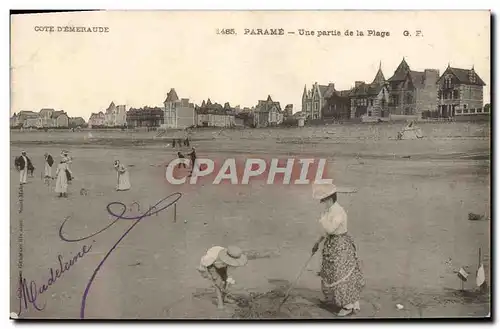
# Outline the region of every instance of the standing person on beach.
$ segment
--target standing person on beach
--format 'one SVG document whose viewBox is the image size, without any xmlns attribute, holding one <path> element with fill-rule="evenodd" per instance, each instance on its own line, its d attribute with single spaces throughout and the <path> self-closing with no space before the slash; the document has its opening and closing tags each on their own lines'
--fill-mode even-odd
<svg viewBox="0 0 500 329">
<path fill-rule="evenodd" d="M 218 302 L 218 308 L 222 309 L 227 296 L 228 284 L 235 284 L 235 281 L 229 275 L 232 269 L 246 265 L 248 260 L 247 256 L 243 253 L 239 247 L 233 246 L 229 246 L 227 249 L 219 246 L 214 246 L 207 251 L 205 255 L 201 259 L 198 270 L 204 278 L 211 280 L 216 291 Z"/>
<path fill-rule="evenodd" d="M 191 172 L 189 176 L 189 178 L 192 174 L 194 170 L 196 160 L 197 156 L 196 155 L 196 151 L 194 147 L 192 147 L 192 151 L 188 154 L 190 156 L 191 162 Z"/>
<path fill-rule="evenodd" d="M 322 253 L 322 264 L 320 274 L 322 291 L 325 297 L 325 303 L 335 306 L 341 309 L 338 314 L 340 316 L 345 316 L 360 309 L 359 301 L 361 292 L 365 284 L 364 278 L 362 273 L 357 255 L 356 248 L 353 238 L 348 234 L 347 227 L 347 215 L 344 209 L 338 204 L 336 187 L 332 184 L 315 184 L 313 187 L 313 198 L 319 201 L 324 208 L 323 212 L 319 221 L 325 233 L 318 240 L 315 244 L 312 250 L 313 255 L 317 251 L 321 242 L 324 241 Z"/>
<path fill-rule="evenodd" d="M 15 166 L 18 171 L 19 171 L 20 175 L 20 184 L 26 184 L 27 182 L 28 171 L 30 170 L 34 170 L 34 168 L 32 164 L 30 159 L 27 156 L 26 151 L 22 150 L 24 151 L 21 151 L 21 156 L 17 157 L 15 160 Z"/>
<path fill-rule="evenodd" d="M 119 191 L 125 191 L 130 189 L 131 187 L 129 172 L 123 164 L 122 165 L 118 159 L 114 163 L 114 167 L 117 172 L 117 181 L 116 190 Z"/>
<path fill-rule="evenodd" d="M 52 167 L 54 162 L 53 158 L 49 153 L 45 153 L 44 155 L 45 161 L 45 178 L 52 178 Z"/>
<path fill-rule="evenodd" d="M 58 165 L 56 172 L 56 176 L 55 193 L 59 193 L 59 197 L 63 197 L 67 198 L 67 194 L 68 184 L 69 182 L 72 178 L 72 174 L 69 168 L 67 163 L 68 159 L 65 157 L 63 157 Z"/>
</svg>

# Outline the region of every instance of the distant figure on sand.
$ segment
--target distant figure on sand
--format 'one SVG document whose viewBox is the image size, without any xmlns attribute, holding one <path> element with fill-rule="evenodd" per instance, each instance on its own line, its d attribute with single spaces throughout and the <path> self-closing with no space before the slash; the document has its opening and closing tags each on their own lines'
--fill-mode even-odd
<svg viewBox="0 0 500 329">
<path fill-rule="evenodd" d="M 52 167 L 54 162 L 53 158 L 50 154 L 46 153 L 44 154 L 45 162 L 45 178 L 52 178 Z"/>
<path fill-rule="evenodd" d="M 189 176 L 189 178 L 192 174 L 194 169 L 197 156 L 196 155 L 196 151 L 194 147 L 192 147 L 192 151 L 188 154 L 190 156 L 191 162 L 191 172 Z"/>
<path fill-rule="evenodd" d="M 67 192 L 68 186 L 69 180 L 70 182 L 72 178 L 72 174 L 68 166 L 67 159 L 68 158 L 63 157 L 58 165 L 56 172 L 56 176 L 55 193 L 59 193 L 59 197 L 67 197 Z"/>
<path fill-rule="evenodd" d="M 15 163 L 16 170 L 18 170 L 20 174 L 20 184 L 26 184 L 27 182 L 28 171 L 33 171 L 34 169 L 30 159 L 26 156 L 26 151 L 23 150 L 20 156 L 15 159 Z"/>
<path fill-rule="evenodd" d="M 360 266 L 353 238 L 347 233 L 347 215 L 343 208 L 337 203 L 337 192 L 334 184 L 315 184 L 313 187 L 313 198 L 319 201 L 324 208 L 324 210 L 319 221 L 325 233 L 315 244 L 312 250 L 313 255 L 318 249 L 320 243 L 324 240 L 322 255 L 322 264 L 320 274 L 322 291 L 325 297 L 324 303 L 330 306 L 334 306 L 340 309 L 338 316 L 345 316 L 360 309 L 359 303 L 361 291 L 365 285 L 365 281 Z"/>
<path fill-rule="evenodd" d="M 125 191 L 130 189 L 131 187 L 129 173 L 125 166 L 121 164 L 119 160 L 114 161 L 114 167 L 117 172 L 117 183 L 116 190 L 119 191 Z"/>
<path fill-rule="evenodd" d="M 201 259 L 198 270 L 203 277 L 210 280 L 216 291 L 218 302 L 218 308 L 223 309 L 227 296 L 228 284 L 235 284 L 235 281 L 229 275 L 233 268 L 245 266 L 248 260 L 246 255 L 242 252 L 240 248 L 235 246 L 229 246 L 227 249 L 219 246 L 214 246 L 207 251 L 205 255 Z"/>
</svg>

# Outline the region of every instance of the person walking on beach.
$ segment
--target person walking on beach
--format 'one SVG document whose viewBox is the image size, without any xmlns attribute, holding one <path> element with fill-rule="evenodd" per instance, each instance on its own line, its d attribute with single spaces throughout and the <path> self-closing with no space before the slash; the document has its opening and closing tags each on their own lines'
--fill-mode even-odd
<svg viewBox="0 0 500 329">
<path fill-rule="evenodd" d="M 193 173 L 197 156 L 196 155 L 196 151 L 194 147 L 192 147 L 192 151 L 188 154 L 190 156 L 191 162 L 191 172 L 189 176 L 190 178 L 192 174 Z"/>
<path fill-rule="evenodd" d="M 116 190 L 119 191 L 125 191 L 130 189 L 131 187 L 130 178 L 129 173 L 126 167 L 122 164 L 121 164 L 119 160 L 114 161 L 114 167 L 117 172 L 117 181 Z"/>
<path fill-rule="evenodd" d="M 344 209 L 338 204 L 336 188 L 333 184 L 315 184 L 313 187 L 313 198 L 319 201 L 324 208 L 323 212 L 319 220 L 325 234 L 320 237 L 313 247 L 312 251 L 313 255 L 318 250 L 320 242 L 324 241 L 322 252 L 322 263 L 320 273 L 322 291 L 325 297 L 325 302 L 340 309 L 337 316 L 345 316 L 360 309 L 359 303 L 361 291 L 365 285 L 365 281 L 360 266 L 354 241 L 347 231 L 347 215 Z"/>
<path fill-rule="evenodd" d="M 49 153 L 45 153 L 44 155 L 45 161 L 45 173 L 44 177 L 47 178 L 52 178 L 52 167 L 54 162 L 53 158 Z"/>
<path fill-rule="evenodd" d="M 235 284 L 235 281 L 229 275 L 234 268 L 245 266 L 248 260 L 247 256 L 243 253 L 239 247 L 233 246 L 226 248 L 218 246 L 214 246 L 207 251 L 205 255 L 201 259 L 198 270 L 203 277 L 211 281 L 216 291 L 218 303 L 218 308 L 221 309 L 224 307 L 224 303 L 227 299 L 228 288 L 228 284 Z"/>
<path fill-rule="evenodd" d="M 56 176 L 55 193 L 59 193 L 59 197 L 63 197 L 67 198 L 67 192 L 68 186 L 69 180 L 70 182 L 72 178 L 72 174 L 68 166 L 67 159 L 68 158 L 63 157 L 60 161 L 56 170 Z"/>
<path fill-rule="evenodd" d="M 23 150 L 20 156 L 15 159 L 15 166 L 18 171 L 19 171 L 20 175 L 20 184 L 26 184 L 27 182 L 28 171 L 33 171 L 34 169 L 30 159 L 27 156 L 26 151 Z"/>
</svg>

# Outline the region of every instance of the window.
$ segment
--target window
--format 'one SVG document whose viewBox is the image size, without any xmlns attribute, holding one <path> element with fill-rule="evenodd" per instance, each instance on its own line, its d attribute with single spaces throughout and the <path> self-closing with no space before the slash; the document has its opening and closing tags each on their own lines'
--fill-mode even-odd
<svg viewBox="0 0 500 329">
<path fill-rule="evenodd" d="M 476 113 L 476 110 L 474 109 L 470 109 L 470 113 Z"/>
<path fill-rule="evenodd" d="M 462 110 L 461 109 L 457 109 L 456 112 L 457 114 L 461 114 L 462 112 Z"/>
<path fill-rule="evenodd" d="M 319 106 L 319 105 L 316 101 L 314 104 L 314 110 L 318 110 Z"/>
<path fill-rule="evenodd" d="M 463 111 L 464 114 L 467 114 L 468 112 L 467 108 L 466 110 L 465 108 Z"/>
<path fill-rule="evenodd" d="M 372 116 L 372 112 L 370 111 L 368 111 L 368 116 L 372 117 L 370 116 Z"/>
<path fill-rule="evenodd" d="M 467 104 L 464 104 L 463 107 L 465 109 L 467 109 Z"/>
<path fill-rule="evenodd" d="M 476 76 L 474 72 L 475 71 L 470 70 L 472 71 L 469 71 L 469 80 L 473 83 L 477 82 L 476 81 Z"/>
<path fill-rule="evenodd" d="M 453 93 L 453 99 L 459 99 L 459 94 L 458 90 L 454 90 Z"/>
<path fill-rule="evenodd" d="M 451 88 L 452 81 L 451 76 L 447 76 L 446 75 L 444 84 L 445 88 Z"/>
<path fill-rule="evenodd" d="M 484 108 L 484 113 L 488 113 L 489 112 L 489 108 L 484 107 L 486 108 Z"/>
<path fill-rule="evenodd" d="M 482 113 L 482 109 L 480 108 L 479 108 L 475 111 L 478 113 Z"/>
<path fill-rule="evenodd" d="M 373 99 L 370 99 L 370 106 L 373 106 Z"/>
</svg>

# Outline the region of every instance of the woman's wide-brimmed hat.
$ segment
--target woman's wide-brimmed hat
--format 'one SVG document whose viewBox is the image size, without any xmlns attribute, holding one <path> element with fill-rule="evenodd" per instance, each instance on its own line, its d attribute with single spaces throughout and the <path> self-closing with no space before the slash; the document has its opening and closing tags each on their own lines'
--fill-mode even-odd
<svg viewBox="0 0 500 329">
<path fill-rule="evenodd" d="M 219 259 L 225 263 L 230 266 L 236 267 L 243 266 L 247 263 L 248 260 L 247 257 L 238 246 L 229 246 L 228 248 L 223 250 L 219 252 Z"/>
<path fill-rule="evenodd" d="M 114 166 L 117 167 L 120 163 L 120 161 L 119 160 L 115 160 L 114 162 Z"/>
<path fill-rule="evenodd" d="M 216 260 L 219 255 L 220 251 L 224 250 L 224 248 L 220 246 L 215 246 L 211 248 L 206 252 L 206 253 L 201 259 L 201 265 L 205 267 L 211 266 Z"/>
<path fill-rule="evenodd" d="M 337 192 L 337 189 L 335 185 L 331 183 L 326 183 L 328 184 L 313 184 L 313 199 L 320 200 L 324 199 L 324 198 L 328 197 Z"/>
</svg>

